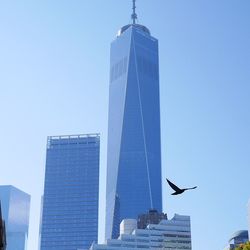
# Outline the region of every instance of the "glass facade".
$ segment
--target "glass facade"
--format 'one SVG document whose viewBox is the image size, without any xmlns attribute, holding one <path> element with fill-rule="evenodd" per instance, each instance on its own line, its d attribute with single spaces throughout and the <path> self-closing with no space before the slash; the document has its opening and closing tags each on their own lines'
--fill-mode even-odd
<svg viewBox="0 0 250 250">
<path fill-rule="evenodd" d="M 90 135 L 63 136 L 55 137 L 48 137 L 47 148 L 46 167 L 44 193 L 42 201 L 43 205 L 42 211 L 41 228 L 41 235 L 40 250 L 70 250 L 85 249 L 89 248 L 92 242 L 97 242 L 98 238 L 98 208 L 99 186 L 99 162 L 100 140 L 99 135 Z"/>
<path fill-rule="evenodd" d="M 2 215 L 5 222 L 6 230 L 6 234 L 7 246 L 6 250 L 25 250 L 27 245 L 28 232 L 29 224 L 30 202 L 30 195 L 29 195 L 13 186 L 7 185 L 9 186 L 0 186 L 0 198 L 2 209 Z"/>
<path fill-rule="evenodd" d="M 231 250 L 236 248 L 240 245 L 245 243 L 249 241 L 248 232 L 247 230 L 242 230 L 235 232 L 230 238 L 228 243 L 230 243 L 223 249 L 226 250 Z"/>
<path fill-rule="evenodd" d="M 106 239 L 119 237 L 119 224 L 125 218 L 136 218 L 140 214 L 146 212 L 150 209 L 155 209 L 162 211 L 161 165 L 160 117 L 159 88 L 158 41 L 150 35 L 149 30 L 143 26 L 137 24 L 124 26 L 111 46 L 110 70 L 109 105 L 108 146 L 107 165 L 106 215 L 106 230 L 105 235 Z"/>
</svg>

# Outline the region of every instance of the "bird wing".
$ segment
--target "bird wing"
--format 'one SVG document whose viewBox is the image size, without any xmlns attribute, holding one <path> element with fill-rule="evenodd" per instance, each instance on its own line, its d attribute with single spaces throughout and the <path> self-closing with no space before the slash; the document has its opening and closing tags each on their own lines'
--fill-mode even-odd
<svg viewBox="0 0 250 250">
<path fill-rule="evenodd" d="M 198 187 L 197 186 L 190 188 L 186 188 L 185 190 L 197 189 L 196 188 Z"/>
<path fill-rule="evenodd" d="M 183 191 L 181 189 L 167 179 L 166 179 L 168 183 L 172 189 L 178 192 L 179 191 Z"/>
</svg>

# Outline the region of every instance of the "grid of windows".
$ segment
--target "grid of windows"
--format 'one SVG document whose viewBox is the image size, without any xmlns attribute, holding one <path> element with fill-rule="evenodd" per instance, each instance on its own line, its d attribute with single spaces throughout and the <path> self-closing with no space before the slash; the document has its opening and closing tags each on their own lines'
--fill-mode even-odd
<svg viewBox="0 0 250 250">
<path fill-rule="evenodd" d="M 110 76 L 110 82 L 112 82 L 127 72 L 127 57 L 126 57 L 122 59 L 113 66 L 112 65 Z"/>
<path fill-rule="evenodd" d="M 108 240 L 106 244 L 93 244 L 90 249 L 91 250 L 128 250 L 132 249 L 135 250 L 141 248 L 145 248 L 155 250 L 192 250 L 191 238 L 191 234 L 190 217 L 188 216 L 179 215 L 175 214 L 173 219 L 169 220 L 165 219 L 160 221 L 159 224 L 150 224 L 144 229 L 134 229 L 131 233 L 121 234 L 118 239 L 114 239 Z"/>
<path fill-rule="evenodd" d="M 74 250 L 82 248 L 87 249 L 93 242 L 97 242 L 98 236 L 98 207 L 99 185 L 99 162 L 100 140 L 99 135 L 79 135 L 77 136 L 70 136 L 48 137 L 47 150 L 46 165 L 45 182 L 43 204 L 43 211 L 41 229 L 41 250 Z"/>
</svg>

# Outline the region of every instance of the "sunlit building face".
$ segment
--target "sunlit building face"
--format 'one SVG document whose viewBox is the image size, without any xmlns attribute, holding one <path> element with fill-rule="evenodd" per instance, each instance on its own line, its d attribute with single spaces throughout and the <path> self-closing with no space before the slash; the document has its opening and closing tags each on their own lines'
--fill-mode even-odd
<svg viewBox="0 0 250 250">
<path fill-rule="evenodd" d="M 125 218 L 137 218 L 138 214 L 146 212 L 152 208 L 162 211 L 161 165 L 160 113 L 159 92 L 159 74 L 158 51 L 158 41 L 150 35 L 149 31 L 145 26 L 135 24 L 124 26 L 119 32 L 117 38 L 111 43 L 110 68 L 109 105 L 107 170 L 106 217 L 106 239 L 119 237 L 119 224 Z"/>
</svg>

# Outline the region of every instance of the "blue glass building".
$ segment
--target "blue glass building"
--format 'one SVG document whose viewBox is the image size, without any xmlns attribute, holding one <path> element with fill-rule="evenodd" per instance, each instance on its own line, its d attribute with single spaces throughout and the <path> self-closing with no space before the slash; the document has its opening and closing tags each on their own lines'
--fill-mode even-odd
<svg viewBox="0 0 250 250">
<path fill-rule="evenodd" d="M 158 51 L 158 40 L 151 36 L 150 32 L 146 27 L 133 22 L 133 24 L 127 25 L 120 30 L 116 39 L 112 42 L 111 46 L 110 67 L 109 106 L 108 144 L 107 167 L 106 210 L 106 226 L 105 239 L 114 238 L 119 237 L 119 224 L 125 218 L 136 218 L 139 214 L 147 212 L 150 209 L 156 209 L 162 211 L 161 163 L 160 115 L 159 92 L 159 74 Z M 131 17 L 136 18 L 135 12 Z"/>
<path fill-rule="evenodd" d="M 9 185 L 0 186 L 0 198 L 2 209 L 2 215 L 5 222 L 7 247 L 6 250 L 25 250 L 27 247 L 28 231 L 29 225 L 30 203 L 30 195 L 20 190 L 13 186 Z"/>
<path fill-rule="evenodd" d="M 41 235 L 40 250 L 67 250 L 88 249 L 93 242 L 97 242 L 98 238 L 98 208 L 99 186 L 99 162 L 100 138 L 98 134 L 87 134 L 89 135 L 61 136 L 48 137 L 47 150 L 45 180 L 41 226 Z"/>
</svg>

